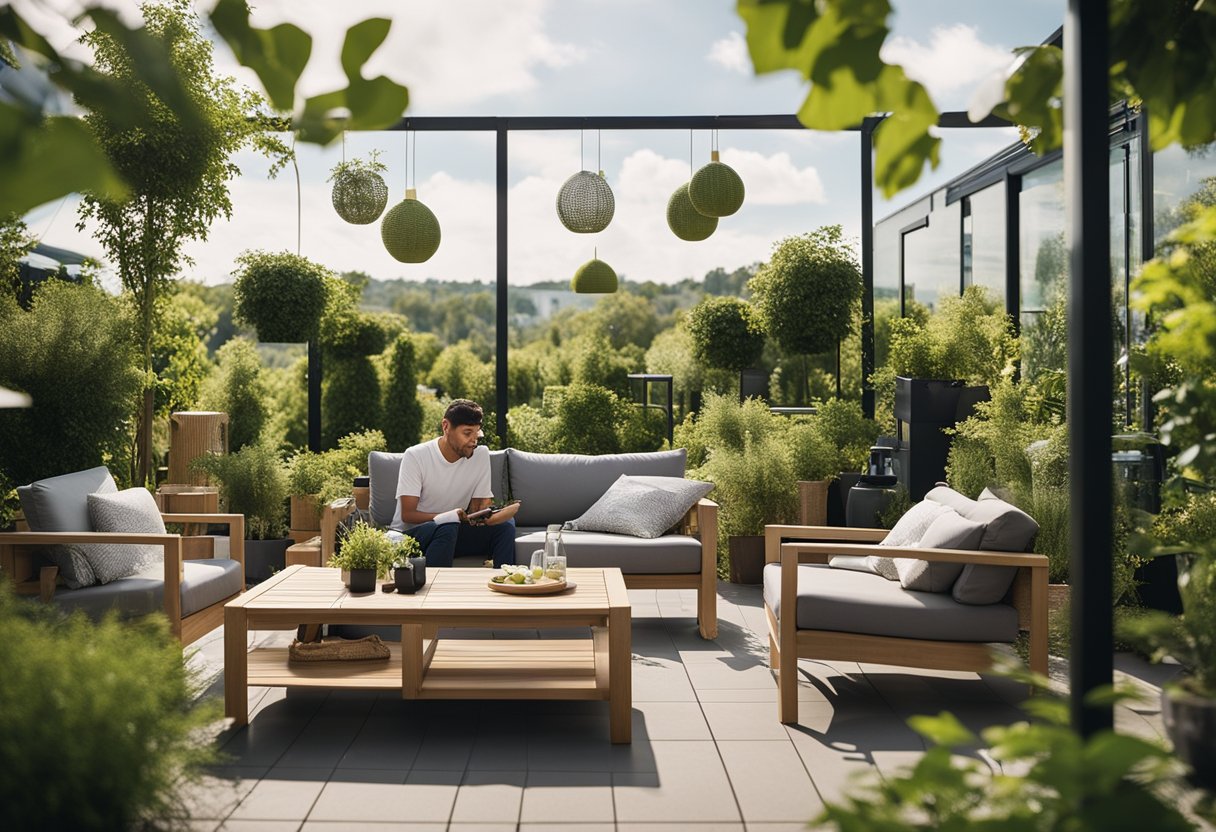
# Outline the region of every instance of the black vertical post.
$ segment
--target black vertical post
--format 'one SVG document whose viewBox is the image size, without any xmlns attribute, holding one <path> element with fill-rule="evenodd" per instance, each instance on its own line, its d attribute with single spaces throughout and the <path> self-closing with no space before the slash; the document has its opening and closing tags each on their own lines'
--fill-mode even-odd
<svg viewBox="0 0 1216 832">
<path fill-rule="evenodd" d="M 1109 317 L 1111 286 L 1109 231 L 1108 115 L 1108 5 L 1106 0 L 1069 0 L 1064 29 L 1064 149 L 1067 219 L 1070 232 L 1069 353 L 1067 398 L 1070 451 L 1070 534 L 1071 634 L 1070 693 L 1072 726 L 1086 738 L 1113 725 L 1112 707 L 1089 705 L 1085 699 L 1092 690 L 1112 683 L 1113 667 L 1111 546 L 1112 542 L 1112 488 L 1111 431 L 1113 409 L 1111 328 Z"/>
<path fill-rule="evenodd" d="M 1006 173 L 1005 180 L 1005 310 L 1012 323 L 1015 335 L 1020 332 L 1020 196 L 1022 180 L 1020 175 Z"/>
<path fill-rule="evenodd" d="M 668 378 L 667 383 L 667 404 L 668 426 L 668 434 L 669 444 L 674 444 L 674 435 L 673 431 L 674 423 L 673 396 L 673 390 L 674 382 L 673 378 Z"/>
<path fill-rule="evenodd" d="M 321 349 L 319 343 L 315 338 L 308 342 L 308 447 L 311 452 L 321 452 L 321 392 L 322 370 Z"/>
<path fill-rule="evenodd" d="M 508 367 L 508 149 L 508 131 L 506 123 L 503 119 L 497 128 L 496 141 L 496 196 L 497 204 L 496 231 L 497 258 L 496 283 L 496 342 L 495 365 L 496 400 L 496 429 L 501 447 L 507 447 L 507 412 L 509 404 Z"/>
<path fill-rule="evenodd" d="M 873 418 L 875 413 L 875 393 L 870 380 L 875 370 L 874 286 L 873 241 L 873 131 L 880 119 L 868 117 L 863 120 L 860 131 L 861 193 L 861 269 L 863 282 L 861 336 L 862 409 L 866 417 Z"/>
</svg>

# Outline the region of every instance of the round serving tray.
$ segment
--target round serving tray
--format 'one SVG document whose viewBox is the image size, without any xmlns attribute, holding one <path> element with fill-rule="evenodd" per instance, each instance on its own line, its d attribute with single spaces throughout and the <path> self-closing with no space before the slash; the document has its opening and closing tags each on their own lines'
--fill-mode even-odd
<svg viewBox="0 0 1216 832">
<path fill-rule="evenodd" d="M 527 584 L 497 583 L 488 580 L 487 584 L 492 590 L 508 594 L 525 595 L 546 595 L 559 593 L 569 589 L 575 588 L 576 584 L 570 581 L 559 581 L 545 578 L 539 583 Z"/>
</svg>

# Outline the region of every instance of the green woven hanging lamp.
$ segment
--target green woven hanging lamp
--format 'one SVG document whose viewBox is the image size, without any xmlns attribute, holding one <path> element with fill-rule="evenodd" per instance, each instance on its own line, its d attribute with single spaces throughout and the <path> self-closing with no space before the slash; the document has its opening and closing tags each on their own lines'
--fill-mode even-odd
<svg viewBox="0 0 1216 832">
<path fill-rule="evenodd" d="M 386 206 L 388 197 L 388 189 L 382 177 L 372 170 L 340 166 L 333 178 L 334 184 L 331 197 L 333 207 L 340 217 L 349 223 L 362 225 L 372 223 L 380 217 Z"/>
<path fill-rule="evenodd" d="M 613 193 L 601 170 L 598 174 L 583 170 L 573 175 L 563 184 L 557 196 L 556 208 L 559 219 L 568 230 L 577 233 L 596 233 L 605 229 L 614 217 L 615 202 Z"/>
<path fill-rule="evenodd" d="M 718 218 L 708 217 L 698 212 L 689 198 L 689 186 L 686 182 L 674 192 L 669 201 L 667 208 L 667 220 L 670 228 L 675 235 L 684 241 L 702 241 L 712 235 L 718 224 Z"/>
<path fill-rule="evenodd" d="M 738 211 L 744 201 L 745 191 L 743 181 L 733 168 L 719 161 L 719 152 L 715 150 L 711 155 L 711 161 L 695 173 L 688 186 L 689 197 L 695 210 L 706 217 L 718 218 L 731 215 Z"/>
<path fill-rule="evenodd" d="M 596 257 L 579 267 L 574 276 L 571 283 L 572 289 L 577 293 L 613 293 L 617 291 L 618 285 L 618 278 L 611 266 Z"/>
<path fill-rule="evenodd" d="M 430 259 L 439 247 L 441 239 L 441 230 L 437 219 L 430 209 L 416 199 L 416 190 L 412 188 L 406 190 L 405 199 L 393 207 L 384 217 L 381 228 L 382 240 L 387 250 L 396 260 L 406 263 L 421 263 Z"/>
</svg>

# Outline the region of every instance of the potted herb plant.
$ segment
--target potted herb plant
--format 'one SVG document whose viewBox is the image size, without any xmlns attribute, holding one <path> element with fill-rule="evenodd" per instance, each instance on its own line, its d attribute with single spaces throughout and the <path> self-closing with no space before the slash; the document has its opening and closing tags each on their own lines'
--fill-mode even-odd
<svg viewBox="0 0 1216 832">
<path fill-rule="evenodd" d="M 393 578 L 398 592 L 412 594 L 425 585 L 425 568 L 426 562 L 423 556 L 421 546 L 415 538 L 406 535 L 396 543 L 393 552 Z"/>
<path fill-rule="evenodd" d="M 335 554 L 331 556 L 328 565 L 343 571 L 344 577 L 352 593 L 362 593 L 375 591 L 377 578 L 386 576 L 394 566 L 398 547 L 385 533 L 368 524 L 359 522 L 344 536 Z"/>
<path fill-rule="evenodd" d="M 803 525 L 823 526 L 827 524 L 828 491 L 831 481 L 835 479 L 839 470 L 838 461 L 838 451 L 813 423 L 799 423 L 791 427 L 789 437 L 789 452 L 794 475 L 796 479 L 799 507 L 799 522 Z"/>
<path fill-rule="evenodd" d="M 306 451 L 300 451 L 288 461 L 288 485 L 290 497 L 290 526 L 293 537 L 298 533 L 313 536 L 308 532 L 316 532 L 320 530 L 320 496 L 330 475 L 329 467 L 323 454 Z"/>
<path fill-rule="evenodd" d="M 275 449 L 264 442 L 247 446 L 236 452 L 226 455 L 207 454 L 193 461 L 192 466 L 207 473 L 219 484 L 221 504 L 226 512 L 244 514 L 246 531 L 245 552 L 246 580 L 254 584 L 266 579 L 284 567 L 286 551 L 293 541 L 286 536 L 287 526 L 288 483 L 286 470 Z"/>
</svg>

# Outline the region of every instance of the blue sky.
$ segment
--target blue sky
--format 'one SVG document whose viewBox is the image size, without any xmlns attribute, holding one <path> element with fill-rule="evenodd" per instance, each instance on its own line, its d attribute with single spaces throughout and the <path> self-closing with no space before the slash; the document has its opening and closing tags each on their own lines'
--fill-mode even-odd
<svg viewBox="0 0 1216 832">
<path fill-rule="evenodd" d="M 743 26 L 730 0 L 469 0 L 446 2 L 263 0 L 255 10 L 255 21 L 265 26 L 291 19 L 315 35 L 314 62 L 300 88 L 306 95 L 339 85 L 337 57 L 345 27 L 376 14 L 394 18 L 393 31 L 367 68 L 411 87 L 410 115 L 604 115 L 786 113 L 795 112 L 806 91 L 792 72 L 755 78 L 742 41 Z M 563 230 L 552 207 L 561 182 L 580 169 L 579 133 L 512 133 L 510 153 L 510 283 L 567 278 L 594 252 L 631 279 L 668 282 L 766 259 L 775 241 L 826 224 L 841 223 L 849 235 L 860 234 L 857 135 L 800 132 L 721 132 L 723 159 L 740 171 L 749 192 L 743 208 L 701 244 L 680 241 L 666 228 L 665 207 L 669 194 L 689 176 L 689 135 L 686 131 L 602 133 L 601 163 L 617 199 L 616 219 L 599 235 L 575 235 Z M 420 199 L 434 209 L 444 231 L 443 245 L 428 264 L 400 265 L 382 250 L 377 226 L 349 226 L 330 207 L 328 171 L 342 156 L 342 146 L 299 148 L 302 197 L 302 253 L 338 270 L 360 269 L 378 278 L 494 279 L 494 149 L 491 135 L 426 133 L 418 135 L 416 179 Z M 965 109 L 977 83 L 1006 64 L 1012 47 L 1040 42 L 1061 24 L 1064 0 L 1024 0 L 1014 3 L 985 0 L 893 0 L 896 10 L 886 55 L 927 85 L 940 109 Z M 234 218 L 214 225 L 209 240 L 186 247 L 196 263 L 183 273 L 210 283 L 228 280 L 235 255 L 248 248 L 296 250 L 296 183 L 290 168 L 273 181 L 265 177 L 266 162 L 249 153 L 235 159 L 244 173 L 233 185 Z M 970 167 L 1016 138 L 1010 130 L 948 131 L 941 167 L 891 203 L 875 199 L 878 218 Z M 87 231 L 76 231 L 74 198 L 40 208 L 27 218 L 32 231 L 48 243 L 102 255 Z M 349 134 L 345 150 L 348 157 L 380 148 L 389 167 L 390 204 L 401 198 L 406 182 L 404 138 L 400 133 Z M 255 80 L 220 47 L 216 66 L 250 85 Z M 710 134 L 693 133 L 695 167 L 709 160 Z M 595 168 L 597 135 L 586 133 L 583 167 Z M 75 34 L 61 26 L 57 41 L 65 46 Z M 134 14 L 134 2 L 107 2 Z"/>
</svg>

